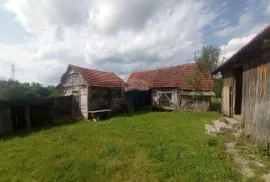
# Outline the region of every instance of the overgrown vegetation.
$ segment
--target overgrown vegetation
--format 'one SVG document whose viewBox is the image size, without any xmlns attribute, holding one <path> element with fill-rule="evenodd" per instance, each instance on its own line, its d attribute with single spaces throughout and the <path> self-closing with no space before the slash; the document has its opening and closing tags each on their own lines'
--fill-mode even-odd
<svg viewBox="0 0 270 182">
<path fill-rule="evenodd" d="M 221 98 L 213 97 L 211 99 L 209 110 L 211 111 L 220 112 L 221 110 Z"/>
<path fill-rule="evenodd" d="M 254 142 L 250 140 L 248 136 L 241 134 L 240 136 L 236 137 L 228 133 L 224 133 L 226 134 L 220 135 L 217 138 L 220 142 L 224 143 L 229 142 L 235 142 L 235 149 L 240 151 L 239 152 L 239 156 L 240 154 L 246 160 L 249 162 L 249 166 L 255 174 L 253 178 L 252 179 L 242 180 L 245 181 L 260 182 L 265 180 L 262 180 L 262 176 L 269 173 L 270 169 L 269 150 L 264 146 L 259 144 L 255 144 Z M 238 162 L 240 161 L 236 161 L 236 163 Z"/>
<path fill-rule="evenodd" d="M 17 100 L 22 101 L 32 100 L 42 98 L 52 97 L 55 96 L 59 96 L 60 94 L 59 90 L 54 86 L 46 86 L 46 87 L 38 83 L 21 83 L 17 81 L 14 81 L 11 80 L 7 81 L 1 81 L 0 84 L 0 100 L 8 100 L 13 101 Z"/>
<path fill-rule="evenodd" d="M 215 95 L 217 98 L 221 98 L 222 90 L 223 86 L 223 82 L 222 78 L 214 78 L 214 89 Z"/>
<path fill-rule="evenodd" d="M 195 52 L 194 56 L 194 60 L 197 66 L 195 74 L 191 76 L 187 77 L 185 77 L 185 82 L 191 86 L 192 90 L 196 91 L 200 90 L 201 81 L 202 77 L 209 77 L 209 73 L 211 73 L 211 71 L 216 69 L 219 65 L 220 52 L 220 48 L 214 46 L 208 45 L 210 46 L 203 46 L 201 51 L 199 53 Z M 221 98 L 221 92 L 223 83 L 221 78 L 214 78 L 214 91 L 217 97 Z"/>
<path fill-rule="evenodd" d="M 91 123 L 93 122 L 81 122 L 71 125 L 63 125 L 33 133 L 26 136 L 3 138 L 0 142 L 0 181 L 184 181 L 241 181 L 241 177 L 226 152 L 223 144 L 218 140 L 210 138 L 204 134 L 204 124 L 218 117 L 218 113 L 204 113 L 153 112 L 149 113 L 137 113 L 128 115 L 124 115 L 112 118 L 103 122 Z"/>
<path fill-rule="evenodd" d="M 194 57 L 194 59 L 197 65 L 199 72 L 204 73 L 204 72 L 208 72 L 208 73 L 214 70 L 219 66 L 220 52 L 221 52 L 220 48 L 215 46 L 210 45 L 208 46 L 203 46 L 201 51 L 199 52 L 195 52 Z"/>
</svg>

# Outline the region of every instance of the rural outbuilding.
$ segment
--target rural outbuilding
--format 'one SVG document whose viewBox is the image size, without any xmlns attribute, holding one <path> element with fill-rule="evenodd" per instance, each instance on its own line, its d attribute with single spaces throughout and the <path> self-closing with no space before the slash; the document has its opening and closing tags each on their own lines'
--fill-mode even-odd
<svg viewBox="0 0 270 182">
<path fill-rule="evenodd" d="M 80 108 L 77 112 L 78 117 L 84 117 L 82 118 L 87 119 L 91 116 L 97 113 L 109 114 L 112 111 L 116 111 L 122 107 L 122 103 L 124 99 L 122 91 L 124 86 L 124 81 L 119 77 L 113 73 L 94 70 L 92 69 L 84 68 L 72 65 L 69 65 L 67 71 L 62 75 L 60 86 L 62 90 L 63 96 L 74 95 L 78 102 Z"/>
<path fill-rule="evenodd" d="M 213 90 L 213 79 L 210 73 L 198 73 L 197 66 L 194 62 L 189 64 L 187 64 L 152 70 L 140 72 L 135 72 L 130 75 L 126 87 L 126 91 L 135 105 L 140 103 L 140 107 L 150 104 L 154 107 L 160 108 L 168 110 L 189 111 L 206 111 L 209 109 L 211 97 L 214 95 Z M 198 75 L 200 83 L 195 87 L 188 82 L 188 80 L 194 78 L 194 75 Z"/>
<path fill-rule="evenodd" d="M 216 74 L 221 73 L 224 83 L 222 93 L 222 113 L 227 116 L 232 117 L 240 121 L 244 130 L 245 134 L 250 136 L 254 141 L 267 145 L 270 143 L 270 114 L 269 110 L 270 100 L 270 50 L 269 52 L 270 44 L 269 45 L 270 37 L 270 26 L 268 26 L 258 34 L 248 43 L 243 47 L 229 59 L 215 70 L 211 73 Z"/>
<path fill-rule="evenodd" d="M 47 125 L 55 124 L 59 120 L 63 118 L 67 118 L 71 119 L 74 118 L 72 111 L 76 109 L 77 103 L 73 96 L 67 96 L 65 97 L 59 97 L 39 99 L 28 101 L 0 101 L 0 134 L 4 134 L 6 133 L 13 132 L 21 130 L 28 130 L 32 128 L 36 128 L 41 127 Z"/>
</svg>

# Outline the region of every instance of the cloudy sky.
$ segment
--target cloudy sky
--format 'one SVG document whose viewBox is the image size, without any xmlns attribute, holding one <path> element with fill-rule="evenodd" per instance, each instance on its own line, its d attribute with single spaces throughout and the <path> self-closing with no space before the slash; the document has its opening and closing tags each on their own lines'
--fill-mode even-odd
<svg viewBox="0 0 270 182">
<path fill-rule="evenodd" d="M 7 79 L 11 77 L 11 65 L 14 61 L 16 70 L 15 78 L 23 82 L 39 82 L 45 85 L 52 84 L 58 84 L 61 76 L 67 68 L 68 63 L 99 70 L 114 72 L 125 79 L 132 72 L 186 63 L 192 61 L 194 51 L 199 50 L 204 45 L 215 45 L 221 47 L 222 55 L 228 58 L 254 36 L 269 23 L 270 13 L 270 0 L 207 0 L 203 1 L 195 0 L 75 0 L 0 0 L 0 79 Z"/>
</svg>

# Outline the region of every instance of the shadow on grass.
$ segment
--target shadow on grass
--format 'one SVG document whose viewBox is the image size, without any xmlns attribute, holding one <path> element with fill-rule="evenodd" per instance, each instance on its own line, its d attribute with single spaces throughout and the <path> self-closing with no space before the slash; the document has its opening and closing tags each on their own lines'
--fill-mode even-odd
<svg viewBox="0 0 270 182">
<path fill-rule="evenodd" d="M 79 122 L 81 120 L 75 120 L 69 119 L 71 120 L 67 120 L 64 122 L 56 123 L 52 124 L 48 124 L 48 125 L 35 128 L 31 128 L 30 130 L 24 129 L 26 130 L 21 130 L 9 133 L 3 134 L 5 135 L 0 135 L 0 140 L 6 141 L 17 137 L 21 138 L 30 136 L 31 135 L 35 133 L 37 133 L 43 131 L 49 130 L 55 127 L 65 126 L 68 125 L 72 125 Z"/>
<path fill-rule="evenodd" d="M 35 133 L 52 129 L 52 128 L 75 124 L 81 121 L 82 120 L 75 120 L 64 118 L 66 119 L 53 123 L 54 124 L 49 124 L 45 126 L 35 127 L 37 128 L 31 128 L 30 130 L 24 129 L 26 130 L 20 130 L 9 133 L 8 133 L 1 135 L 0 136 L 0 140 L 6 141 L 17 137 L 27 137 Z M 144 110 L 144 111 L 126 112 L 121 112 L 112 114 L 111 116 L 106 118 L 102 118 L 101 121 L 105 121 L 110 119 L 113 117 L 132 117 L 140 115 L 143 115 L 154 111 L 147 110 L 149 111 Z"/>
<path fill-rule="evenodd" d="M 122 112 L 114 113 L 110 116 L 113 117 L 132 117 L 140 115 L 143 115 L 154 112 L 173 112 L 171 111 L 170 111 L 160 108 L 151 107 L 147 106 L 147 107 L 135 110 L 136 111 Z M 108 117 L 107 119 L 109 119 Z"/>
</svg>

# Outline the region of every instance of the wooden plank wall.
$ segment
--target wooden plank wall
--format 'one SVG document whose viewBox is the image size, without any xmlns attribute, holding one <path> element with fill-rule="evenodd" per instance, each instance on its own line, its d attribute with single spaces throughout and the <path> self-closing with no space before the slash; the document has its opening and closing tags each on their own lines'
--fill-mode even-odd
<svg viewBox="0 0 270 182">
<path fill-rule="evenodd" d="M 197 98 L 192 97 L 194 96 L 190 96 L 184 95 L 186 96 L 179 96 L 179 104 L 178 111 L 185 111 L 200 112 L 204 112 L 208 111 L 210 105 L 211 97 L 212 96 L 201 96 Z"/>
<path fill-rule="evenodd" d="M 0 106 L 0 134 L 2 134 L 13 131 L 12 121 L 11 116 L 11 111 L 9 106 Z"/>
<path fill-rule="evenodd" d="M 82 116 L 84 119 L 88 119 L 88 87 L 80 74 L 76 74 L 73 70 L 69 70 L 71 71 L 68 74 L 69 76 L 63 85 L 64 89 L 63 90 L 63 96 L 68 96 L 73 95 L 78 96 L 78 102 L 81 112 Z"/>
<path fill-rule="evenodd" d="M 98 87 L 89 87 L 89 102 L 88 104 L 89 110 L 93 110 L 106 109 L 110 108 L 110 93 L 108 88 Z"/>
<path fill-rule="evenodd" d="M 255 142 L 260 143 L 266 145 L 270 142 L 270 113 L 269 109 L 270 103 L 270 73 L 269 75 L 270 67 L 270 53 L 268 52 L 262 54 L 255 59 L 251 61 L 246 61 L 243 66 L 244 70 L 243 77 L 243 85 L 242 108 L 242 116 L 244 123 L 244 128 L 245 134 L 250 135 Z"/>
<path fill-rule="evenodd" d="M 120 106 L 122 102 L 125 98 L 122 95 L 122 88 L 115 88 L 97 87 L 89 87 L 89 101 L 88 106 L 89 110 L 108 109 L 112 109 L 113 112 L 117 112 L 122 110 L 121 106 Z M 112 102 L 115 101 L 117 102 Z"/>
<path fill-rule="evenodd" d="M 174 88 L 155 88 L 157 89 L 152 89 L 151 92 L 152 102 L 152 106 L 159 107 L 159 99 L 160 95 L 159 95 L 161 92 L 166 93 L 170 93 L 171 95 L 171 101 L 170 106 L 167 107 L 170 108 L 174 110 L 178 109 L 177 108 L 178 103 L 178 99 L 177 95 L 178 93 L 178 89 Z"/>
<path fill-rule="evenodd" d="M 183 111 L 202 111 L 204 112 L 208 110 L 209 109 L 211 97 L 209 96 L 201 96 L 201 97 L 196 99 L 191 96 L 180 96 L 179 94 L 181 90 L 175 88 L 173 89 L 168 89 L 160 88 L 158 89 L 153 89 L 151 94 L 152 98 L 152 106 L 159 107 L 158 100 L 158 92 L 170 92 L 172 95 L 172 99 L 171 101 L 175 104 L 171 104 L 171 108 L 172 110 Z"/>
<path fill-rule="evenodd" d="M 234 78 L 232 76 L 232 71 L 231 69 L 229 70 L 225 70 L 223 74 L 222 72 L 223 81 L 222 98 L 222 103 L 221 112 L 226 115 L 229 116 L 230 116 L 230 109 L 233 111 L 234 111 L 234 107 L 232 107 L 230 108 L 230 87 L 231 89 L 233 94 L 232 95 L 233 101 L 232 99 L 233 106 L 234 104 L 234 95 L 235 97 L 234 90 L 235 87 L 234 82 Z"/>
</svg>

